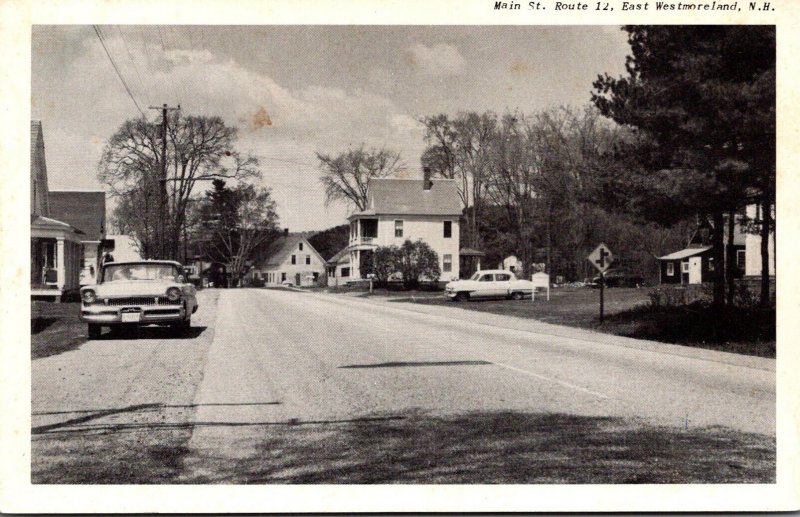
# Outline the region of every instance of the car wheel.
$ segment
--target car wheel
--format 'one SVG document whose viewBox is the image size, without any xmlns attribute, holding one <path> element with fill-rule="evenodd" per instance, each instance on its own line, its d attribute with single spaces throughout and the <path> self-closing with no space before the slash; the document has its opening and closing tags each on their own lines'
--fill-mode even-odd
<svg viewBox="0 0 800 517">
<path fill-rule="evenodd" d="M 514 300 L 522 300 L 523 298 L 523 293 L 521 292 L 514 292 L 511 294 L 511 298 Z"/>
<path fill-rule="evenodd" d="M 101 338 L 102 327 L 99 325 L 90 323 L 88 326 L 88 339 L 92 340 Z"/>
<path fill-rule="evenodd" d="M 468 301 L 470 297 L 468 292 L 458 292 L 455 297 L 455 301 L 460 301 L 458 302 L 464 301 Z"/>
</svg>

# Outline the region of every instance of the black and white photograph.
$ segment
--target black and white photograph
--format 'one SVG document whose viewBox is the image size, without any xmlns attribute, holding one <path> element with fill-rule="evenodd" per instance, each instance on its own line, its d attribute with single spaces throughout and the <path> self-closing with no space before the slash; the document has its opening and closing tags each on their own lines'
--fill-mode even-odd
<svg viewBox="0 0 800 517">
<path fill-rule="evenodd" d="M 4 129 L 22 135 L 19 166 L 29 157 L 29 168 L 15 170 L 17 215 L 3 219 L 17 227 L 16 317 L 20 378 L 25 439 L 25 494 L 125 491 L 114 511 L 136 491 L 205 485 L 291 492 L 297 511 L 352 511 L 342 494 L 365 494 L 376 485 L 434 497 L 404 504 L 399 491 L 361 510 L 539 510 L 560 508 L 521 494 L 558 498 L 562 509 L 714 509 L 690 501 L 713 486 L 732 495 L 728 509 L 790 509 L 797 499 L 753 497 L 798 480 L 779 474 L 779 448 L 797 446 L 797 421 L 780 410 L 778 352 L 792 347 L 791 333 L 778 339 L 776 238 L 780 204 L 778 185 L 790 171 L 780 170 L 778 121 L 781 28 L 769 3 L 532 3 L 470 2 L 472 22 L 404 23 L 376 17 L 287 22 L 261 13 L 253 21 L 184 23 L 165 14 L 145 21 L 85 13 L 80 22 L 33 20 L 29 32 L 30 94 L 17 98 L 24 126 Z M 288 511 L 293 507 L 261 498 L 255 506 L 193 506 L 184 490 L 185 506 L 136 501 L 139 511 Z M 469 503 L 459 495 L 506 488 L 520 490 L 515 504 Z M 621 496 L 669 487 L 686 489 L 673 505 L 652 500 L 625 503 Z M 620 500 L 576 507 L 575 495 L 603 485 Z M 566 11 L 594 10 L 595 22 L 569 22 Z M 784 252 L 792 256 L 793 220 L 787 220 Z M 537 12 L 564 14 L 555 25 L 538 21 Z M 689 9 L 681 24 L 658 13 Z M 18 222 L 29 202 L 30 228 Z M 629 23 L 624 11 L 648 12 Z M 30 328 L 23 324 L 30 298 Z"/>
</svg>

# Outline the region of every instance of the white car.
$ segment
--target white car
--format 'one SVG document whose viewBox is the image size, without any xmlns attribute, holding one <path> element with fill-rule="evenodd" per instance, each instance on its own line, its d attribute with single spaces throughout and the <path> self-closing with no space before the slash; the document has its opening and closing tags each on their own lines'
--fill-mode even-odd
<svg viewBox="0 0 800 517">
<path fill-rule="evenodd" d="M 477 272 L 468 280 L 459 280 L 448 283 L 445 289 L 445 295 L 456 301 L 463 301 L 480 298 L 508 298 L 520 300 L 527 295 L 531 295 L 534 286 L 530 281 L 517 279 L 512 271 L 500 270 L 483 270 Z"/>
<path fill-rule="evenodd" d="M 86 286 L 80 289 L 82 301 L 80 319 L 88 324 L 88 339 L 95 339 L 100 337 L 103 326 L 114 327 L 130 325 L 140 326 L 154 324 L 171 326 L 186 335 L 191 327 L 191 315 L 197 311 L 196 289 L 192 284 L 187 283 L 180 263 L 173 261 L 160 261 L 147 260 L 131 262 L 112 262 L 104 264 L 100 271 L 99 280 L 95 285 Z"/>
</svg>

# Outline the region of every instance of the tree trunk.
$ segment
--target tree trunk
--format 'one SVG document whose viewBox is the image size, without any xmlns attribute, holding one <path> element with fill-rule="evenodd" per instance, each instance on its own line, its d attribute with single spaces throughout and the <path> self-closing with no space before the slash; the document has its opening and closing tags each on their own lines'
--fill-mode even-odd
<svg viewBox="0 0 800 517">
<path fill-rule="evenodd" d="M 736 253 L 734 247 L 735 221 L 735 209 L 729 209 L 728 230 L 728 240 L 726 258 L 727 294 L 727 303 L 729 306 L 733 306 L 734 301 L 736 262 Z"/>
<path fill-rule="evenodd" d="M 722 210 L 715 210 L 713 214 L 713 231 L 712 238 L 714 267 L 713 276 L 713 306 L 718 309 L 724 306 L 725 300 L 725 278 L 724 274 L 725 270 L 724 259 L 724 219 Z"/>
<path fill-rule="evenodd" d="M 771 222 L 771 203 L 769 197 L 765 195 L 762 201 L 761 234 L 761 241 L 760 245 L 762 269 L 761 270 L 761 282 L 760 305 L 765 306 L 770 305 L 770 297 L 769 250 L 769 242 Z"/>
</svg>

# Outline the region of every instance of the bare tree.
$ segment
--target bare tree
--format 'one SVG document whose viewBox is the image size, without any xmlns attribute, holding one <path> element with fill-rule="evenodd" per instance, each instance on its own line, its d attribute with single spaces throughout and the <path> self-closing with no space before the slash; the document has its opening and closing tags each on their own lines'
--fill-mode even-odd
<svg viewBox="0 0 800 517">
<path fill-rule="evenodd" d="M 226 126 L 220 117 L 182 116 L 177 110 L 168 118 L 166 178 L 162 178 L 161 148 L 162 142 L 160 125 L 142 118 L 127 120 L 108 141 L 98 167 L 98 178 L 107 186 L 111 195 L 120 198 L 115 214 L 117 218 L 127 221 L 134 237 L 146 257 L 154 257 L 162 251 L 155 245 L 160 241 L 167 243 L 161 258 L 178 258 L 182 231 L 186 221 L 186 207 L 194 192 L 197 182 L 217 178 L 232 178 L 241 179 L 260 176 L 257 159 L 237 152 L 234 147 L 237 134 L 236 128 Z M 160 214 L 159 190 L 166 187 L 168 201 L 166 214 Z"/>
<path fill-rule="evenodd" d="M 496 135 L 497 117 L 492 111 L 481 114 L 473 112 L 464 112 L 452 119 L 443 114 L 422 118 L 421 122 L 425 125 L 425 140 L 428 145 L 422 157 L 422 167 L 430 167 L 434 175 L 444 178 L 457 180 L 459 185 L 458 189 L 467 219 L 466 237 L 469 245 L 475 247 L 481 247 L 481 238 L 479 228 L 482 204 L 486 188 L 486 178 L 491 164 L 490 151 L 493 139 Z"/>
<path fill-rule="evenodd" d="M 367 206 L 367 198 L 368 186 L 370 179 L 387 177 L 404 168 L 399 153 L 384 149 L 366 151 L 363 146 L 356 150 L 350 150 L 335 156 L 321 153 L 316 153 L 322 172 L 320 179 L 325 191 L 326 204 L 337 202 L 343 202 L 351 204 L 359 211 L 365 210 Z"/>
</svg>

